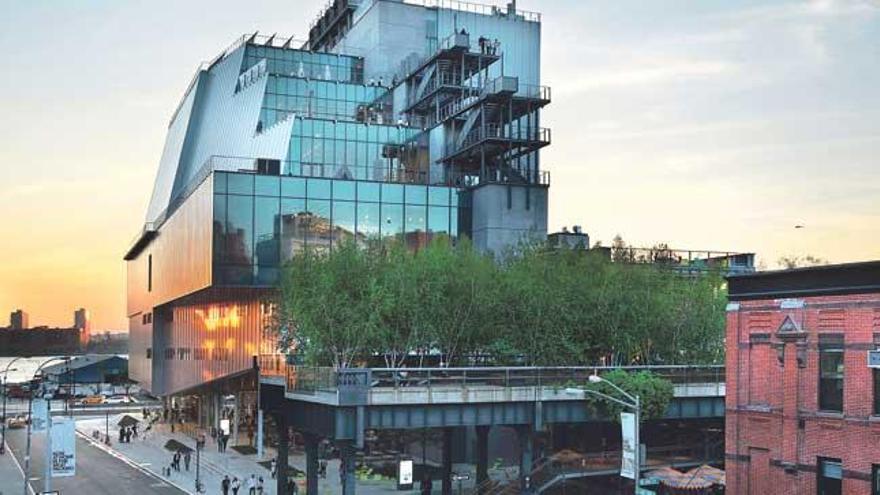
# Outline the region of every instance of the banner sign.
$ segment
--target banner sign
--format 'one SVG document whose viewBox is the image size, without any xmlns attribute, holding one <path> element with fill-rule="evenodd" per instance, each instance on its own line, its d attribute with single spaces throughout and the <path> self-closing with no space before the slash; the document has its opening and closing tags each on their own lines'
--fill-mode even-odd
<svg viewBox="0 0 880 495">
<path fill-rule="evenodd" d="M 412 489 L 414 483 L 413 474 L 414 463 L 412 459 L 400 459 L 398 467 L 398 490 L 407 490 Z"/>
<path fill-rule="evenodd" d="M 32 419 L 31 428 L 33 432 L 42 432 L 46 430 L 47 426 L 49 409 L 47 400 L 41 399 L 34 399 L 31 406 L 31 417 Z"/>
<path fill-rule="evenodd" d="M 621 415 L 622 443 L 621 472 L 621 476 L 635 480 L 637 447 L 636 446 L 636 429 L 635 414 L 624 412 Z"/>
<path fill-rule="evenodd" d="M 55 418 L 52 425 L 51 432 L 52 464 L 52 477 L 67 477 L 75 475 L 75 463 L 76 458 L 75 451 L 75 423 L 72 419 L 64 418 Z"/>
</svg>

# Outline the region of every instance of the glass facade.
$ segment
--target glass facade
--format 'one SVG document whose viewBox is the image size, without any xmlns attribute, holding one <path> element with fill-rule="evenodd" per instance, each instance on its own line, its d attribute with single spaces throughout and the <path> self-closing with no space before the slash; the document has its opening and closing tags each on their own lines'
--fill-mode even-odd
<svg viewBox="0 0 880 495">
<path fill-rule="evenodd" d="M 427 182 L 427 176 L 423 171 L 427 169 L 427 154 L 424 160 L 406 159 L 400 149 L 403 144 L 414 139 L 419 133 L 418 129 L 402 126 L 379 125 L 305 118 L 297 118 L 293 127 L 288 156 L 287 172 L 294 175 L 399 182 Z"/>
<path fill-rule="evenodd" d="M 385 88 L 360 84 L 339 83 L 332 81 L 302 79 L 295 77 L 270 75 L 267 84 L 266 94 L 261 111 L 260 119 L 265 128 L 292 115 L 329 119 L 356 120 L 360 106 L 364 120 L 367 114 L 365 108 L 387 92 Z"/>
<path fill-rule="evenodd" d="M 295 49 L 247 44 L 242 68 L 242 72 L 255 65 L 263 59 L 267 60 L 267 70 L 269 74 L 289 76 L 319 80 L 345 82 L 358 84 L 363 82 L 363 59 L 359 57 L 325 53 L 317 53 Z"/>
<path fill-rule="evenodd" d="M 278 281 L 281 264 L 306 247 L 324 249 L 349 239 L 362 243 L 372 238 L 398 238 L 414 249 L 423 245 L 434 236 L 443 234 L 455 239 L 459 234 L 459 216 L 468 217 L 469 213 L 466 203 L 460 205 L 458 189 L 447 187 L 304 177 L 260 175 L 245 173 L 215 172 L 213 223 L 213 237 L 214 285 L 273 285 Z"/>
<path fill-rule="evenodd" d="M 844 350 L 842 344 L 820 344 L 819 395 L 819 409 L 825 411 L 843 412 L 843 406 L 844 374 Z"/>
</svg>

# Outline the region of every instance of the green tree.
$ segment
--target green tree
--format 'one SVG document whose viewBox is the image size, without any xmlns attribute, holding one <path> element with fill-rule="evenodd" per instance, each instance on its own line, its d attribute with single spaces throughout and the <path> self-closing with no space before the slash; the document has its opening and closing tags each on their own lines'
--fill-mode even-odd
<svg viewBox="0 0 880 495">
<path fill-rule="evenodd" d="M 375 259 L 367 250 L 360 249 L 353 241 L 346 241 L 328 252 L 307 249 L 297 254 L 285 268 L 280 286 L 279 311 L 279 321 L 291 323 L 295 322 L 296 340 L 301 343 L 300 351 L 309 362 L 342 368 L 351 366 L 355 360 L 363 356 L 370 343 L 375 340 L 376 320 L 372 306 L 373 294 L 376 289 L 374 273 Z"/>
<path fill-rule="evenodd" d="M 663 417 L 674 395 L 674 387 L 671 382 L 648 371 L 630 372 L 623 370 L 612 370 L 601 377 L 619 387 L 632 396 L 638 396 L 641 410 L 640 417 L 642 421 Z M 586 399 L 591 406 L 602 411 L 609 417 L 618 422 L 621 412 L 631 412 L 632 410 L 618 403 L 587 392 Z M 606 382 L 593 383 L 587 382 L 585 389 L 595 391 L 630 403 L 630 401 Z"/>
</svg>

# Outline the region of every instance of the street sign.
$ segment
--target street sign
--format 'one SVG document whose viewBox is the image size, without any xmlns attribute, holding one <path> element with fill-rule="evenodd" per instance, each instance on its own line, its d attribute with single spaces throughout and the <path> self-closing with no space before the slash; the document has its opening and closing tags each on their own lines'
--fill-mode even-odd
<svg viewBox="0 0 880 495">
<path fill-rule="evenodd" d="M 622 412 L 621 417 L 622 441 L 621 476 L 626 478 L 635 479 L 637 462 L 636 429 L 637 427 L 634 413 Z"/>
<path fill-rule="evenodd" d="M 452 478 L 453 481 L 465 481 L 470 479 L 470 474 L 468 473 L 464 473 L 460 474 L 456 473 L 453 473 Z"/>
<path fill-rule="evenodd" d="M 51 457 L 52 461 L 51 470 L 51 477 L 64 477 L 75 476 L 76 469 L 75 436 L 75 423 L 72 419 L 66 418 L 58 418 L 53 420 L 51 431 Z"/>
<path fill-rule="evenodd" d="M 398 490 L 412 490 L 414 482 L 413 475 L 413 459 L 400 459 L 398 467 Z"/>
<path fill-rule="evenodd" d="M 46 430 L 48 421 L 49 408 L 48 410 L 49 401 L 40 399 L 32 401 L 32 412 L 31 417 L 32 421 L 31 426 L 32 431 L 37 432 L 41 432 Z"/>
<path fill-rule="evenodd" d="M 880 350 L 876 350 L 872 351 L 868 351 L 868 368 L 880 368 Z"/>
</svg>

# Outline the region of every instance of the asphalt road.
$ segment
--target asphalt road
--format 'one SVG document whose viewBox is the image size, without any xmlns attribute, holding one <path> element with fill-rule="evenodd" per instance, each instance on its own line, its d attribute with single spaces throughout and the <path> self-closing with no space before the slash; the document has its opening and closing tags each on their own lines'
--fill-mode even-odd
<svg viewBox="0 0 880 495">
<path fill-rule="evenodd" d="M 78 436 L 76 442 L 76 476 L 65 478 L 52 478 L 52 490 L 58 490 L 63 495 L 119 495 L 136 494 L 179 495 L 185 493 L 160 479 L 133 467 L 94 446 Z M 41 493 L 43 486 L 43 468 L 45 433 L 32 434 L 30 480 L 35 493 Z M 26 429 L 7 430 L 8 453 L 13 452 L 20 465 L 24 467 L 24 455 L 26 443 Z M 0 493 L 8 494 L 13 493 L 18 494 L 22 493 L 21 477 L 14 480 L 0 479 Z"/>
</svg>

